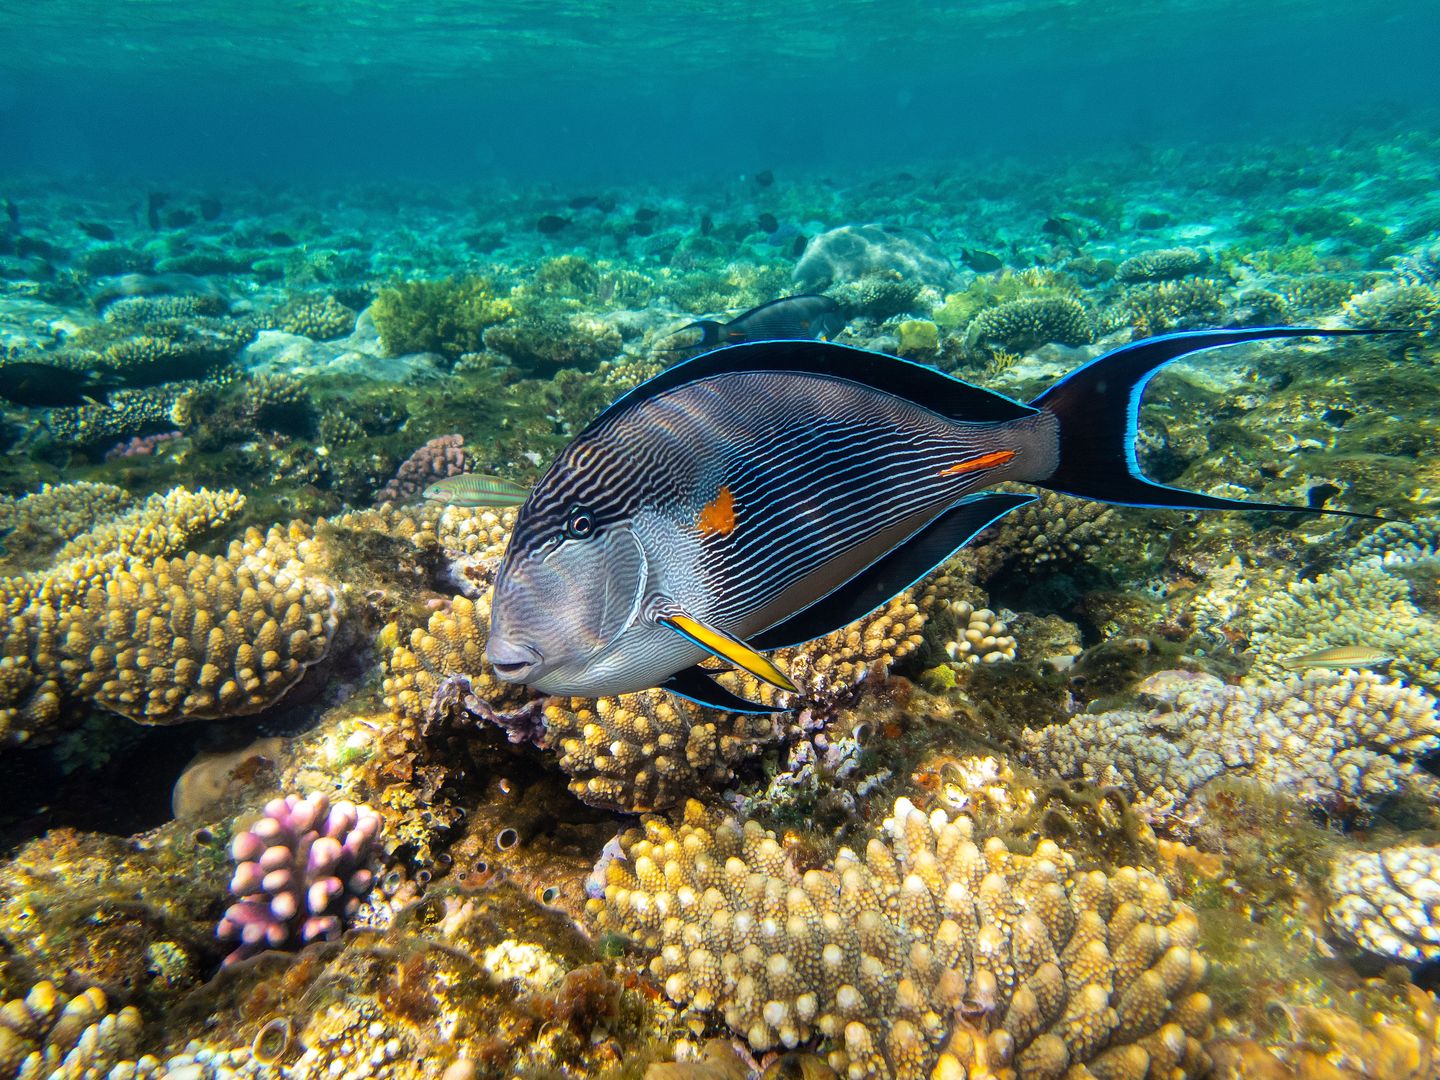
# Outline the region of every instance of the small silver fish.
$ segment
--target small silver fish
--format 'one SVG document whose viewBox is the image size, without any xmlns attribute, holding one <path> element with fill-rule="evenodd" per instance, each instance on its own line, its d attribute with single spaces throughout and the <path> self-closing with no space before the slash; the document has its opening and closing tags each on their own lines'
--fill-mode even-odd
<svg viewBox="0 0 1440 1080">
<path fill-rule="evenodd" d="M 529 493 L 529 489 L 492 475 L 476 474 L 459 474 L 441 479 L 427 487 L 421 496 L 426 500 L 456 506 L 474 508 L 500 508 L 517 506 L 524 502 Z"/>
<path fill-rule="evenodd" d="M 1393 662 L 1397 657 L 1385 651 L 1362 645 L 1336 647 L 1284 658 L 1279 661 L 1280 665 L 1287 670 L 1294 671 L 1314 669 L 1329 669 L 1364 668 L 1382 666 Z"/>
</svg>

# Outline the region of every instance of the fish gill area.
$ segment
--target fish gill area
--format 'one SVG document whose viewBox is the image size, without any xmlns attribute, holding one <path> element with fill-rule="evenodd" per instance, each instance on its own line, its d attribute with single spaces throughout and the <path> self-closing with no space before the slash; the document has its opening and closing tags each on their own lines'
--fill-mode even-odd
<svg viewBox="0 0 1440 1080">
<path fill-rule="evenodd" d="M 1103 153 L 1056 172 L 1001 158 L 831 180 L 783 170 L 670 186 L 288 189 L 230 186 L 116 189 L 54 178 L 6 180 L 0 271 L 0 1078 L 141 1078 L 866 1077 L 1046 1080 L 1419 1080 L 1440 1077 L 1440 777 L 1440 455 L 1440 217 L 1434 137 L 1395 127 L 1324 156 L 1299 143 Z M 731 672 L 726 688 L 784 711 L 750 717 L 705 709 L 659 690 L 597 700 L 537 696 L 496 679 L 484 660 L 492 584 L 516 511 L 422 501 L 427 486 L 465 472 L 525 485 L 612 399 L 694 351 L 683 329 L 798 292 L 832 297 L 845 324 L 831 339 L 921 362 L 1023 401 L 1109 347 L 1172 330 L 1285 324 L 1405 330 L 1383 336 L 1248 346 L 1184 360 L 1157 376 L 1140 409 L 1139 464 L 1153 479 L 1216 495 L 1378 513 L 1391 521 L 1130 509 L 1046 493 L 860 623 L 777 655 L 798 695 Z"/>
</svg>

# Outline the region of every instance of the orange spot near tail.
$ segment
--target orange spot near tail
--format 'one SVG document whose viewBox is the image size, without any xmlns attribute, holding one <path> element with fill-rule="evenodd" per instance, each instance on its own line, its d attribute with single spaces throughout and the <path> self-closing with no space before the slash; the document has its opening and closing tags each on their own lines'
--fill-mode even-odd
<svg viewBox="0 0 1440 1080">
<path fill-rule="evenodd" d="M 1017 456 L 1015 451 L 1004 450 L 987 453 L 962 462 L 942 470 L 938 475 L 943 476 L 958 475 L 973 472 L 1006 464 Z"/>
<path fill-rule="evenodd" d="M 735 529 L 737 521 L 733 494 L 727 486 L 722 486 L 713 499 L 702 508 L 696 519 L 696 525 L 702 535 L 712 535 L 727 536 Z"/>
</svg>

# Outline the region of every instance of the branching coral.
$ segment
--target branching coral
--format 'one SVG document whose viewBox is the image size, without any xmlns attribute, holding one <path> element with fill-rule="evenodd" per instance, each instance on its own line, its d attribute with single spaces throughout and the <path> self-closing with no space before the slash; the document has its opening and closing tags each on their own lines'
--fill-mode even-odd
<svg viewBox="0 0 1440 1080">
<path fill-rule="evenodd" d="M 691 801 L 678 828 L 652 817 L 620 840 L 625 858 L 608 864 L 603 898 L 591 901 L 590 912 L 602 929 L 624 934 L 653 957 L 650 967 L 673 1001 L 719 1015 L 757 1051 L 795 1045 L 820 1035 L 828 1041 L 830 1066 L 850 1077 L 1081 1076 L 1128 1078 L 1202 1076 L 1210 1064 L 1199 1042 L 1209 1026 L 1210 1001 L 1198 988 L 1204 976 L 1195 915 L 1146 870 L 1078 873 L 1068 854 L 1046 840 L 1030 856 L 1011 853 L 996 839 L 979 848 L 966 818 L 950 821 L 941 810 L 927 816 L 900 798 L 882 836 L 871 840 L 863 855 L 843 848 L 830 865 L 801 872 L 774 835 L 751 823 L 715 817 Z"/>
<path fill-rule="evenodd" d="M 368 863 L 382 827 L 381 817 L 369 807 L 342 800 L 333 804 L 321 793 L 303 799 L 295 794 L 269 801 L 260 820 L 235 835 L 230 849 L 237 866 L 229 890 L 238 899 L 228 908 L 216 931 L 221 940 L 237 943 L 224 962 L 230 964 L 266 949 L 338 937 L 345 919 L 351 917 L 374 880 Z"/>
<path fill-rule="evenodd" d="M 356 313 L 330 295 L 295 298 L 265 318 L 266 324 L 271 328 L 321 341 L 342 337 L 352 332 L 356 323 Z"/>
<path fill-rule="evenodd" d="M 1125 259 L 1116 269 L 1116 277 L 1122 282 L 1144 282 L 1170 280 L 1198 273 L 1208 263 L 1208 257 L 1205 253 L 1189 247 L 1178 247 L 1147 252 Z"/>
<path fill-rule="evenodd" d="M 1010 301 L 981 311 L 968 325 L 965 335 L 965 350 L 972 356 L 983 356 L 997 348 L 1022 353 L 1049 342 L 1072 346 L 1087 344 L 1095 339 L 1091 316 L 1083 304 L 1074 298 L 1059 296 L 1035 296 Z"/>
<path fill-rule="evenodd" d="M 1407 790 L 1440 795 L 1440 784 L 1419 766 L 1420 759 L 1440 747 L 1440 721 L 1435 700 L 1418 689 L 1369 673 L 1319 674 L 1259 688 L 1228 687 L 1211 678 L 1198 678 L 1175 694 L 1167 711 L 1119 711 L 1080 716 L 1063 724 L 1021 733 L 1025 758 L 1035 767 L 1059 776 L 1119 787 L 1143 810 L 1156 818 L 1185 813 L 1189 802 L 1206 783 L 1222 775 L 1245 776 L 1305 800 L 1341 818 L 1363 817 L 1388 796 Z"/>
<path fill-rule="evenodd" d="M 1345 305 L 1342 316 L 1349 325 L 1367 329 L 1407 329 L 1426 330 L 1440 326 L 1440 295 L 1435 288 L 1425 284 L 1385 283 L 1353 297 Z"/>
<path fill-rule="evenodd" d="M 492 282 L 482 277 L 402 282 L 381 292 L 369 311 L 385 348 L 391 354 L 431 351 L 452 358 L 482 349 L 485 329 L 511 316 L 514 310 L 509 300 L 498 295 Z"/>
<path fill-rule="evenodd" d="M 131 1005 L 112 1012 L 105 992 L 95 987 L 70 998 L 46 980 L 34 985 L 25 996 L 0 1003 L 0 1078 L 7 1080 L 40 1080 L 45 1077 L 56 1078 L 117 1076 L 110 1070 L 126 1061 L 133 1067 L 133 1059 L 143 1026 L 140 1012 Z"/>
</svg>

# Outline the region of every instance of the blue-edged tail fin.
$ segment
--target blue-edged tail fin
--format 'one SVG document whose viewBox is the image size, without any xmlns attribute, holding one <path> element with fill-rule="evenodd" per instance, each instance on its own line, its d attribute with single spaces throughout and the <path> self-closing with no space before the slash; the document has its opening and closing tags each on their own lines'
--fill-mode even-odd
<svg viewBox="0 0 1440 1080">
<path fill-rule="evenodd" d="M 1158 484 L 1142 475 L 1135 450 L 1140 403 L 1145 386 L 1159 369 L 1184 355 L 1208 349 L 1270 339 L 1365 334 L 1376 332 L 1350 328 L 1265 327 L 1245 329 L 1183 332 L 1141 340 L 1106 353 L 1071 373 L 1028 404 L 1056 416 L 1059 426 L 1058 467 L 1050 477 L 1035 482 L 1054 491 L 1115 504 L 1157 508 L 1255 510 L 1320 513 L 1381 520 L 1374 515 L 1342 510 L 1228 499 Z"/>
<path fill-rule="evenodd" d="M 701 339 L 692 347 L 700 347 L 711 348 L 722 344 L 721 332 L 723 328 L 722 324 L 714 320 L 698 320 L 681 328 L 680 332 L 696 329 L 701 330 Z"/>
</svg>

